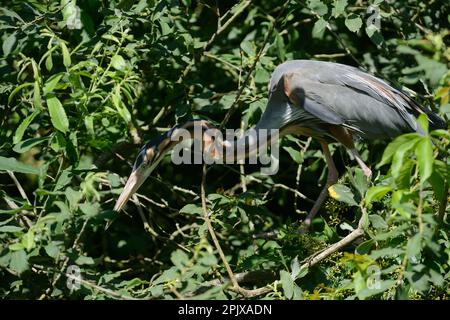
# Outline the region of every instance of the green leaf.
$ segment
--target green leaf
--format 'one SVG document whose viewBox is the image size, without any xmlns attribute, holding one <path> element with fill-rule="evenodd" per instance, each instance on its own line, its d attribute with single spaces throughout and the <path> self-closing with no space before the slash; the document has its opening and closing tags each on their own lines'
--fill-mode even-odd
<svg viewBox="0 0 450 320">
<path fill-rule="evenodd" d="M 438 201 L 441 202 L 444 200 L 446 190 L 445 185 L 445 179 L 435 170 L 431 175 L 428 180 L 432 187 Z"/>
<path fill-rule="evenodd" d="M 295 280 L 300 271 L 300 265 L 298 259 L 298 257 L 295 257 L 291 262 L 291 277 Z"/>
<path fill-rule="evenodd" d="M 332 15 L 336 18 L 345 13 L 345 9 L 348 3 L 348 1 L 346 0 L 335 0 L 333 4 Z"/>
<path fill-rule="evenodd" d="M 194 44 L 194 49 L 199 49 L 204 47 L 207 42 L 205 41 L 200 41 L 200 40 L 196 38 L 196 40 L 195 38 L 193 42 Z"/>
<path fill-rule="evenodd" d="M 409 281 L 413 290 L 416 290 L 420 292 L 424 292 L 428 290 L 429 288 L 429 281 L 430 279 L 428 275 L 424 273 L 420 272 L 405 272 L 406 276 L 406 277 Z"/>
<path fill-rule="evenodd" d="M 227 110 L 228 109 L 232 106 L 236 98 L 236 95 L 234 94 L 227 94 L 223 96 L 222 96 L 220 100 L 219 99 L 219 103 L 223 109 Z"/>
<path fill-rule="evenodd" d="M 67 28 L 70 29 L 80 29 L 84 26 L 83 25 L 80 18 L 79 11 L 80 13 L 80 8 L 76 5 L 76 1 L 66 0 L 62 0 L 61 3 L 63 18 Z"/>
<path fill-rule="evenodd" d="M 47 99 L 47 104 L 49 111 L 52 123 L 55 128 L 64 133 L 66 133 L 69 129 L 69 122 L 65 111 L 61 103 L 57 97 L 52 95 L 50 95 Z"/>
<path fill-rule="evenodd" d="M 15 43 L 16 43 L 16 32 L 14 32 L 5 39 L 2 45 L 2 49 L 5 57 L 9 55 L 13 48 Z"/>
<path fill-rule="evenodd" d="M 354 168 L 354 170 L 352 170 L 354 174 L 350 174 L 349 177 L 353 187 L 358 191 L 360 197 L 363 198 L 368 188 L 368 181 L 361 168 Z"/>
<path fill-rule="evenodd" d="M 120 116 L 124 119 L 127 124 L 131 121 L 131 114 L 121 100 L 120 90 L 119 87 L 116 87 L 115 91 L 112 96 L 111 99 L 114 105 Z"/>
<path fill-rule="evenodd" d="M 320 19 L 316 21 L 312 30 L 312 37 L 316 39 L 322 39 L 327 25 L 327 21 L 326 21 L 322 18 L 320 18 Z"/>
<path fill-rule="evenodd" d="M 43 91 L 44 95 L 51 93 L 58 84 L 63 75 L 63 73 L 59 73 L 50 77 L 46 82 L 44 86 Z"/>
<path fill-rule="evenodd" d="M 19 250 L 11 253 L 11 259 L 9 265 L 10 268 L 20 274 L 25 271 L 28 270 L 29 266 L 28 261 L 28 257 L 25 251 L 26 250 Z"/>
<path fill-rule="evenodd" d="M 440 110 L 441 113 L 450 114 L 450 103 L 446 103 L 446 104 L 441 105 Z"/>
<path fill-rule="evenodd" d="M 100 204 L 98 203 L 92 203 L 86 202 L 79 205 L 80 210 L 87 216 L 91 217 L 97 215 L 100 210 Z"/>
<path fill-rule="evenodd" d="M 38 64 L 36 62 L 32 57 L 31 59 L 31 63 L 33 71 L 33 74 L 35 81 L 36 82 L 40 80 L 40 76 Z"/>
<path fill-rule="evenodd" d="M 445 281 L 443 276 L 439 273 L 432 269 L 430 269 L 430 273 L 429 271 L 431 282 L 432 280 L 433 284 L 439 287 L 443 286 Z"/>
<path fill-rule="evenodd" d="M 35 247 L 34 234 L 35 236 L 33 229 L 29 229 L 27 233 L 23 235 L 21 242 L 24 247 L 27 251 L 29 251 Z"/>
<path fill-rule="evenodd" d="M 16 144 L 21 141 L 25 131 L 34 119 L 41 111 L 42 110 L 36 110 L 31 114 L 26 117 L 17 128 L 13 138 L 13 144 Z"/>
<path fill-rule="evenodd" d="M 394 155 L 400 146 L 401 146 L 410 141 L 415 140 L 417 141 L 420 137 L 421 136 L 416 133 L 408 133 L 410 134 L 405 134 L 398 137 L 391 142 L 386 148 L 383 154 L 381 162 L 377 164 L 376 168 L 380 168 L 382 166 L 391 162 Z"/>
<path fill-rule="evenodd" d="M 408 241 L 406 249 L 406 255 L 408 259 L 416 259 L 419 254 L 421 250 L 421 237 L 420 233 L 418 233 L 416 234 L 408 240 Z"/>
<path fill-rule="evenodd" d="M 42 109 L 42 105 L 40 91 L 40 87 L 38 81 L 35 81 L 34 85 L 33 96 L 33 102 L 36 109 Z"/>
<path fill-rule="evenodd" d="M 172 258 L 170 258 L 172 262 L 179 270 L 183 270 L 185 267 L 189 262 L 189 258 L 185 252 L 179 249 L 175 250 L 177 251 L 172 252 L 171 257 Z"/>
<path fill-rule="evenodd" d="M 314 12 L 321 16 L 327 14 L 328 10 L 328 8 L 326 4 L 325 4 L 320 0 L 308 0 L 308 8 L 312 10 Z"/>
<path fill-rule="evenodd" d="M 47 71 L 51 71 L 53 67 L 53 62 L 52 55 L 53 54 L 49 53 L 45 60 L 45 66 L 47 70 Z"/>
<path fill-rule="evenodd" d="M 69 67 L 71 64 L 71 59 L 70 54 L 67 47 L 65 43 L 61 41 L 60 44 L 61 49 L 63 57 L 63 63 L 65 67 Z"/>
<path fill-rule="evenodd" d="M 75 190 L 70 187 L 67 187 L 65 191 L 65 195 L 67 199 L 69 202 L 70 209 L 73 210 L 78 206 L 78 202 L 80 201 L 83 196 L 83 194 L 79 191 L 77 191 Z"/>
<path fill-rule="evenodd" d="M 202 215 L 203 213 L 202 209 L 200 206 L 193 204 L 188 204 L 181 208 L 179 212 L 183 214 L 193 214 Z"/>
<path fill-rule="evenodd" d="M 374 286 L 373 288 L 365 288 L 361 290 L 358 291 L 358 298 L 363 300 L 367 298 L 384 292 L 389 289 L 396 284 L 396 280 L 379 280 Z"/>
<path fill-rule="evenodd" d="M 303 163 L 303 158 L 301 153 L 295 149 L 291 147 L 283 147 L 284 150 L 286 150 L 294 161 L 299 164 Z"/>
<path fill-rule="evenodd" d="M 240 46 L 243 51 L 250 57 L 255 56 L 256 53 L 254 49 L 253 43 L 252 43 L 248 41 L 243 41 Z"/>
<path fill-rule="evenodd" d="M 36 138 L 33 138 L 25 140 L 20 142 L 14 146 L 13 150 L 18 153 L 24 153 L 28 151 L 35 146 L 49 140 L 50 137 L 40 137 Z"/>
<path fill-rule="evenodd" d="M 8 225 L 4 226 L 1 226 L 0 229 L 0 233 L 5 233 L 9 232 L 11 233 L 20 232 L 24 229 L 21 227 L 14 226 Z"/>
<path fill-rule="evenodd" d="M 113 56 L 111 60 L 111 64 L 115 70 L 123 71 L 125 69 L 126 65 L 126 63 L 123 57 L 122 56 L 117 54 L 118 55 Z"/>
<path fill-rule="evenodd" d="M 399 146 L 398 147 L 394 155 L 392 160 L 391 171 L 392 175 L 394 178 L 398 178 L 400 176 L 404 162 L 405 162 L 404 159 L 406 155 L 407 155 L 412 151 L 419 140 L 414 138 L 410 140 Z"/>
<path fill-rule="evenodd" d="M 263 68 L 258 68 L 255 73 L 255 83 L 261 83 L 265 84 L 269 81 L 270 77 L 270 75 L 268 71 L 267 71 Z"/>
<path fill-rule="evenodd" d="M 424 113 L 422 113 L 417 119 L 417 121 L 424 131 L 426 133 L 428 133 L 429 125 L 429 121 L 427 115 Z"/>
<path fill-rule="evenodd" d="M 345 21 L 345 24 L 350 31 L 355 32 L 359 31 L 362 26 L 362 20 L 358 15 L 354 14 L 349 14 L 351 15 L 348 15 Z"/>
<path fill-rule="evenodd" d="M 199 260 L 199 262 L 207 266 L 217 266 L 218 262 L 217 258 L 214 255 L 209 253 L 205 253 Z"/>
<path fill-rule="evenodd" d="M 180 275 L 176 267 L 171 267 L 163 272 L 158 278 L 154 280 L 152 284 L 155 285 L 161 283 L 169 282 L 170 281 L 174 281 L 172 280 L 177 279 L 181 276 Z"/>
<path fill-rule="evenodd" d="M 36 168 L 32 166 L 18 161 L 14 158 L 7 158 L 0 156 L 0 170 L 5 171 L 9 170 L 10 171 L 23 173 L 28 174 L 37 174 L 37 176 L 40 172 L 40 169 Z"/>
<path fill-rule="evenodd" d="M 411 173 L 415 163 L 412 159 L 406 159 L 402 167 L 400 169 L 396 177 L 395 178 L 395 183 L 398 189 L 408 189 L 410 185 Z"/>
<path fill-rule="evenodd" d="M 80 256 L 75 260 L 75 264 L 80 265 L 91 265 L 95 264 L 93 258 L 85 256 Z"/>
<path fill-rule="evenodd" d="M 12 100 L 17 93 L 24 88 L 29 86 L 34 85 L 34 82 L 29 82 L 20 85 L 14 89 L 11 93 L 8 98 L 8 104 L 10 104 Z"/>
<path fill-rule="evenodd" d="M 351 189 L 344 185 L 338 184 L 334 184 L 328 188 L 329 195 L 333 198 L 339 201 L 346 203 L 350 205 L 355 206 L 357 205 L 356 201 L 354 200 L 354 196 L 351 190 Z"/>
<path fill-rule="evenodd" d="M 47 254 L 51 257 L 55 259 L 56 259 L 60 251 L 59 247 L 58 246 L 55 242 L 51 242 L 51 243 L 45 246 L 44 248 Z"/>
<path fill-rule="evenodd" d="M 2 8 L 0 8 L 1 11 L 3 11 L 3 14 L 8 17 L 16 19 L 22 22 L 23 23 L 25 23 L 25 21 L 15 12 L 4 7 Z"/>
<path fill-rule="evenodd" d="M 374 186 L 369 189 L 366 194 L 365 201 L 366 204 L 370 204 L 373 201 L 377 201 L 381 199 L 385 196 L 385 194 L 393 190 L 391 186 Z"/>
<path fill-rule="evenodd" d="M 366 33 L 374 44 L 378 46 L 379 46 L 384 42 L 384 38 L 380 31 L 376 26 L 375 24 L 371 24 L 365 28 Z"/>
<path fill-rule="evenodd" d="M 374 214 L 372 214 L 368 216 L 372 226 L 376 229 L 385 229 L 389 226 L 387 224 L 380 215 Z"/>
<path fill-rule="evenodd" d="M 369 254 L 369 253 L 373 247 L 374 247 L 375 243 L 373 239 L 368 239 L 370 240 L 365 241 L 358 245 L 356 249 L 355 248 L 355 253 L 362 255 Z"/>
<path fill-rule="evenodd" d="M 291 299 L 293 297 L 294 289 L 294 282 L 292 278 L 290 273 L 284 270 L 281 270 L 280 273 L 280 280 L 285 296 L 287 299 Z"/>
<path fill-rule="evenodd" d="M 9 250 L 12 251 L 16 251 L 23 250 L 24 248 L 23 244 L 20 242 L 21 243 L 16 243 L 9 245 Z"/>
<path fill-rule="evenodd" d="M 444 137 L 448 139 L 450 139 L 450 131 L 441 129 L 437 129 L 439 130 L 435 130 L 431 132 L 432 137 L 433 136 L 440 137 Z M 450 107 L 450 104 L 449 105 Z"/>
<path fill-rule="evenodd" d="M 432 173 L 433 169 L 433 161 L 434 163 L 432 143 L 428 137 L 423 137 L 418 143 L 415 150 L 416 157 L 418 162 L 420 179 L 421 183 L 423 183 L 429 178 Z"/>
<path fill-rule="evenodd" d="M 94 121 L 93 123 L 94 117 L 91 115 L 89 115 L 84 118 L 84 120 L 85 126 L 87 130 L 88 133 L 93 136 L 95 135 L 94 128 Z"/>
</svg>

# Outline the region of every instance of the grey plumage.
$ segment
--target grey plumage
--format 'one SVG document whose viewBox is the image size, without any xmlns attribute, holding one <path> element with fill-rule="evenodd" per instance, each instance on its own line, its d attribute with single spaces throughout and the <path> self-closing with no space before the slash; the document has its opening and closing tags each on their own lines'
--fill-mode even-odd
<svg viewBox="0 0 450 320">
<path fill-rule="evenodd" d="M 430 121 L 431 129 L 446 128 L 445 122 L 429 109 L 419 105 L 404 93 L 392 87 L 384 81 L 354 67 L 330 62 L 303 60 L 292 60 L 284 63 L 277 67 L 272 75 L 269 86 L 269 101 L 266 110 L 257 128 L 282 127 L 296 122 L 303 126 L 314 130 L 316 136 L 321 136 L 325 134 L 321 126 L 323 124 L 330 124 L 341 125 L 360 136 L 367 139 L 382 139 L 396 136 L 402 133 L 415 131 L 422 132 L 415 118 L 421 113 L 426 113 Z M 288 99 L 284 91 L 283 76 L 291 75 L 290 85 L 295 93 L 301 100 L 301 106 L 294 106 Z"/>
</svg>

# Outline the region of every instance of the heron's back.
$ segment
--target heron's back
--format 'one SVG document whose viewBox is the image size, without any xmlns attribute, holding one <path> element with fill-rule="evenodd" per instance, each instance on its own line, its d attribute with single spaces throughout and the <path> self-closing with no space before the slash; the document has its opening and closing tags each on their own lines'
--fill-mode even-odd
<svg viewBox="0 0 450 320">
<path fill-rule="evenodd" d="M 445 128 L 446 124 L 442 119 L 430 110 L 419 105 L 402 92 L 394 88 L 382 80 L 353 67 L 336 63 L 306 60 L 293 60 L 284 63 L 277 67 L 272 75 L 269 86 L 269 102 L 266 112 L 270 114 L 262 119 L 263 123 L 272 114 L 283 113 L 282 118 L 307 126 L 318 128 L 322 124 L 330 123 L 329 118 L 333 121 L 342 123 L 331 123 L 344 125 L 356 132 L 364 138 L 373 139 L 394 137 L 402 133 L 415 131 L 422 132 L 415 118 L 421 113 L 427 113 L 432 128 Z M 303 104 L 300 108 L 289 104 L 284 93 L 284 83 L 282 76 L 295 73 L 296 77 L 293 84 L 303 96 Z M 281 103 L 285 106 L 280 108 Z M 316 117 L 316 121 L 311 120 Z"/>
</svg>

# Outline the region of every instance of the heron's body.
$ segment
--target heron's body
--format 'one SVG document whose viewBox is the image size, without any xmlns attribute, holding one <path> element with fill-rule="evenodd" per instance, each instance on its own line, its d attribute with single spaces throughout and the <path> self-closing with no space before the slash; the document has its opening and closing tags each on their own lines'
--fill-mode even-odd
<svg viewBox="0 0 450 320">
<path fill-rule="evenodd" d="M 420 106 L 403 93 L 394 88 L 385 82 L 358 69 L 350 66 L 329 62 L 305 60 L 292 60 L 284 63 L 277 67 L 272 75 L 269 86 L 269 101 L 265 112 L 257 126 L 261 128 L 289 126 L 295 124 L 310 129 L 315 137 L 328 137 L 332 136 L 327 128 L 331 125 L 341 126 L 365 139 L 384 139 L 394 137 L 402 133 L 421 130 L 415 118 L 421 113 L 425 111 L 436 128 L 442 126 L 442 119 L 437 118 L 435 114 Z M 290 91 L 294 98 L 289 98 L 286 91 Z M 297 98 L 299 103 L 291 103 Z"/>
<path fill-rule="evenodd" d="M 340 142 L 350 151 L 367 176 L 371 176 L 371 170 L 366 166 L 354 145 L 353 138 L 357 136 L 367 139 L 388 139 L 407 132 L 423 132 L 416 119 L 422 112 L 428 116 L 431 129 L 447 127 L 445 121 L 430 110 L 418 104 L 402 92 L 394 88 L 382 80 L 351 66 L 328 62 L 304 60 L 292 60 L 279 65 L 274 71 L 270 80 L 267 107 L 255 129 L 280 129 L 280 135 L 289 134 L 307 135 L 318 139 L 321 144 L 328 169 L 327 182 L 306 219 L 305 223 L 308 227 L 328 194 L 328 187 L 337 182 L 338 174 L 328 148 L 330 142 Z M 199 123 L 203 130 L 213 127 L 205 121 L 193 120 L 175 128 L 162 136 L 146 144 L 141 150 L 125 187 L 115 206 L 115 210 L 120 210 L 130 197 L 144 181 L 159 161 L 164 153 L 176 144 L 171 138 L 176 134 L 178 128 L 186 129 L 192 134 L 194 126 Z M 225 155 L 240 158 L 247 157 L 250 153 L 258 151 L 259 141 L 251 139 L 248 135 L 237 141 L 224 143 L 225 146 L 234 146 L 225 151 Z M 204 135 L 202 139 L 207 145 L 211 144 L 211 138 Z M 241 154 L 234 155 L 235 149 L 242 150 Z M 239 144 L 247 146 L 239 149 Z"/>
</svg>

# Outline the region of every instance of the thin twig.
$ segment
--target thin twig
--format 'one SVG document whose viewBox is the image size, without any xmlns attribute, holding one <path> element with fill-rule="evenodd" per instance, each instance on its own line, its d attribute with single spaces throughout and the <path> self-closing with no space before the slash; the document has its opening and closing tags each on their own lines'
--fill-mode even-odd
<svg viewBox="0 0 450 320">
<path fill-rule="evenodd" d="M 157 237 L 159 237 L 159 234 L 158 234 L 151 228 L 145 215 L 141 207 L 141 203 L 135 193 L 132 197 L 133 201 L 135 204 L 137 208 L 139 214 L 143 223 L 143 224 L 145 231 L 149 232 L 152 236 Z"/>
<path fill-rule="evenodd" d="M 206 164 L 203 165 L 201 188 L 201 196 L 202 208 L 204 215 L 204 219 L 206 223 L 211 237 L 216 248 L 223 263 L 231 281 L 232 286 L 231 290 L 244 296 L 245 297 L 253 297 L 264 294 L 272 290 L 270 289 L 272 288 L 264 287 L 252 290 L 248 290 L 240 287 L 238 282 L 226 258 L 218 240 L 210 220 L 206 202 L 206 194 L 205 190 L 206 176 L 207 171 L 206 168 Z"/>
<path fill-rule="evenodd" d="M 358 227 L 341 240 L 328 247 L 325 249 L 315 253 L 303 261 L 307 261 L 300 267 L 303 268 L 309 268 L 317 264 L 332 254 L 351 243 L 355 240 L 364 235 L 364 222 L 367 217 L 367 213 L 361 205 L 362 214 L 360 219 L 358 223 Z"/>
<path fill-rule="evenodd" d="M 32 221 L 23 213 L 30 213 L 30 214 L 32 213 L 25 210 L 23 210 L 21 211 L 24 212 L 19 215 L 17 215 L 19 220 L 19 222 L 20 224 L 28 229 L 33 225 Z M 4 198 L 4 199 L 8 206 L 13 210 L 21 209 L 16 205 L 16 203 L 9 199 L 5 197 Z"/>
<path fill-rule="evenodd" d="M 289 187 L 285 185 L 280 183 L 277 183 L 273 185 L 275 188 L 279 188 L 287 190 L 292 192 L 297 196 L 311 203 L 315 203 L 314 201 L 310 199 L 300 192 L 299 191 Z"/>
<path fill-rule="evenodd" d="M 313 57 L 317 59 L 332 59 L 337 58 L 344 57 L 348 54 L 346 53 L 335 53 L 333 54 L 315 54 Z"/>
<path fill-rule="evenodd" d="M 204 164 L 202 172 L 201 191 L 201 198 L 202 208 L 204 215 L 204 219 L 207 225 L 210 234 L 214 244 L 224 265 L 233 285 L 235 288 L 239 287 L 234 275 L 228 262 L 218 241 L 210 220 L 206 202 L 206 194 L 205 190 L 206 176 L 207 171 L 206 164 Z"/>
<path fill-rule="evenodd" d="M 19 191 L 19 192 L 24 200 L 26 200 L 29 205 L 32 206 L 30 201 L 25 192 L 19 181 L 17 179 L 12 171 L 7 170 L 7 172 L 11 178 L 14 182 L 14 183 Z"/>
</svg>

